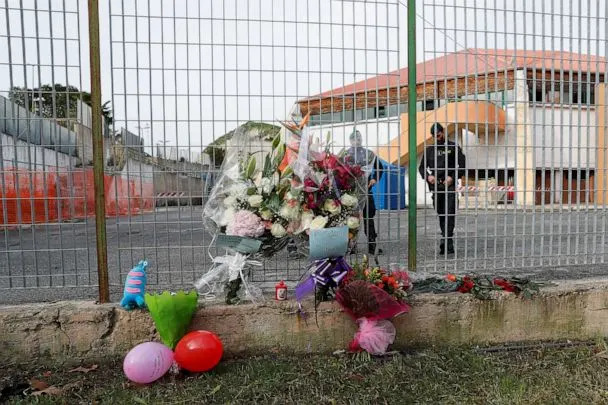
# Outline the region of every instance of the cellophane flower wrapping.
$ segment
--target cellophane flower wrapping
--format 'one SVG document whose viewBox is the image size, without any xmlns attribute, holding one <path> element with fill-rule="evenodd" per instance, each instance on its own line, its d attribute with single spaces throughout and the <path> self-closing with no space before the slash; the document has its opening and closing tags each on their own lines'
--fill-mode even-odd
<svg viewBox="0 0 608 405">
<path fill-rule="evenodd" d="M 214 235 L 222 234 L 254 238 L 261 241 L 260 256 L 266 257 L 271 256 L 286 245 L 290 220 L 279 214 L 290 187 L 291 174 L 278 168 L 285 154 L 285 146 L 281 141 L 279 133 L 271 143 L 253 138 L 244 131 L 237 129 L 234 135 L 227 143 L 225 156 L 219 177 L 212 190 L 209 198 L 203 209 L 203 219 L 206 229 Z"/>
<path fill-rule="evenodd" d="M 320 140 L 312 136 L 306 127 L 300 128 L 296 126 L 284 124 L 287 130 L 285 139 L 286 145 L 286 152 L 281 166 L 293 173 L 291 184 L 287 199 L 287 204 L 299 207 L 300 212 L 299 223 L 294 224 L 297 233 L 305 238 L 311 230 L 333 227 L 345 226 L 349 228 L 349 239 L 352 245 L 356 240 L 359 230 L 362 226 L 361 211 L 367 194 L 367 175 L 361 166 L 349 163 L 337 154 L 333 153 L 329 134 L 327 140 L 322 144 Z"/>
<path fill-rule="evenodd" d="M 226 144 L 226 154 L 217 180 L 203 209 L 203 225 L 215 237 L 221 234 L 254 239 L 261 242 L 259 250 L 254 252 L 248 251 L 228 250 L 225 255 L 213 257 L 214 265 L 195 285 L 204 294 L 217 294 L 228 283 L 239 279 L 245 284 L 242 293 L 249 299 L 262 298 L 261 292 L 252 285 L 247 285 L 247 274 L 261 264 L 260 260 L 275 254 L 284 248 L 288 243 L 293 224 L 300 216 L 297 207 L 289 206 L 285 207 L 288 201 L 286 197 L 290 190 L 292 174 L 288 171 L 278 169 L 285 155 L 285 145 L 281 140 L 281 134 L 277 134 L 274 139 L 268 140 L 252 137 L 250 133 L 239 128 Z"/>
<path fill-rule="evenodd" d="M 389 320 L 373 320 L 366 318 L 361 318 L 357 320 L 359 329 L 356 333 L 354 338 L 350 345 L 352 350 L 362 349 L 373 355 L 380 355 L 385 354 L 389 346 L 394 342 L 396 335 L 396 331 L 394 326 Z"/>
</svg>

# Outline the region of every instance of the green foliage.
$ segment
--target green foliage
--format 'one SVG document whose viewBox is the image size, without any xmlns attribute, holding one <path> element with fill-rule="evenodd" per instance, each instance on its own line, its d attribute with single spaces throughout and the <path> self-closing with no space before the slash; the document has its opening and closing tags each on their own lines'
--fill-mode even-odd
<svg viewBox="0 0 608 405">
<path fill-rule="evenodd" d="M 86 104 L 91 106 L 91 94 L 87 92 L 81 91 L 76 87 L 70 85 L 66 86 L 56 82 L 54 85 L 47 84 L 34 88 L 28 88 L 15 86 L 11 88 L 8 95 L 9 99 L 18 105 L 38 114 L 45 118 L 57 118 L 59 123 L 63 123 L 69 120 L 74 121 L 78 118 L 77 113 L 77 103 L 80 99 Z M 113 114 L 110 101 L 106 101 L 102 106 L 102 113 L 105 123 L 109 126 L 113 121 Z"/>
<path fill-rule="evenodd" d="M 274 194 L 267 200 L 266 204 L 266 208 L 273 212 L 274 214 L 278 213 L 281 207 L 281 199 L 278 194 Z"/>
<path fill-rule="evenodd" d="M 209 144 L 202 152 L 210 156 L 215 166 L 218 167 L 223 163 L 226 153 L 226 143 L 233 137 L 237 130 L 244 131 L 249 136 L 269 142 L 273 143 L 280 131 L 280 127 L 270 124 L 259 122 L 250 121 L 242 125 L 219 137 Z"/>
</svg>

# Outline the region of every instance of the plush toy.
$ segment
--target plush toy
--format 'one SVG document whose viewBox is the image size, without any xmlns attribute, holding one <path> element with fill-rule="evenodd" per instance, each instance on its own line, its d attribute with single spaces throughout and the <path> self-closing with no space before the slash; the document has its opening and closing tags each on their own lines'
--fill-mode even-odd
<svg viewBox="0 0 608 405">
<path fill-rule="evenodd" d="M 123 297 L 120 303 L 122 307 L 128 310 L 136 308 L 145 308 L 144 294 L 146 283 L 146 268 L 148 264 L 147 261 L 141 260 L 128 274 L 125 283 L 125 287 Z"/>
</svg>

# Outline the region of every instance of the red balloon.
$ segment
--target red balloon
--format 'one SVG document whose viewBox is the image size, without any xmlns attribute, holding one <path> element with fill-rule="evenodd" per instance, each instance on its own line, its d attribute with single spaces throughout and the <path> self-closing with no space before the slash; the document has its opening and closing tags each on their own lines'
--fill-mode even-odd
<svg viewBox="0 0 608 405">
<path fill-rule="evenodd" d="M 175 349 L 174 359 L 181 368 L 193 372 L 205 372 L 214 368 L 219 362 L 223 354 L 223 345 L 220 339 L 213 333 L 208 331 L 198 330 L 186 334 L 178 343 Z"/>
</svg>

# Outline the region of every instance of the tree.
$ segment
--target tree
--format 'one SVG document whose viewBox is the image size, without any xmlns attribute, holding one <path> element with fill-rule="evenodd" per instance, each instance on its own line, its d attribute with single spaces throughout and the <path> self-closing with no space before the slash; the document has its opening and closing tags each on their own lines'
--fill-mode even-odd
<svg viewBox="0 0 608 405">
<path fill-rule="evenodd" d="M 202 152 L 209 155 L 215 167 L 220 167 L 225 157 L 227 140 L 228 142 L 237 130 L 242 130 L 249 136 L 258 138 L 266 141 L 267 142 L 271 142 L 280 131 L 280 127 L 266 123 L 249 121 L 239 127 L 234 129 L 211 142 Z"/>
<path fill-rule="evenodd" d="M 22 87 L 12 87 L 9 92 L 9 99 L 15 103 L 45 118 L 55 118 L 60 124 L 65 126 L 68 121 L 77 121 L 77 103 L 80 99 L 86 104 L 91 106 L 91 94 L 84 91 L 80 91 L 77 87 L 69 85 L 67 86 L 57 83 L 53 85 L 47 84 L 33 89 Z M 102 114 L 107 125 L 113 123 L 113 113 L 109 100 L 102 105 Z"/>
</svg>

